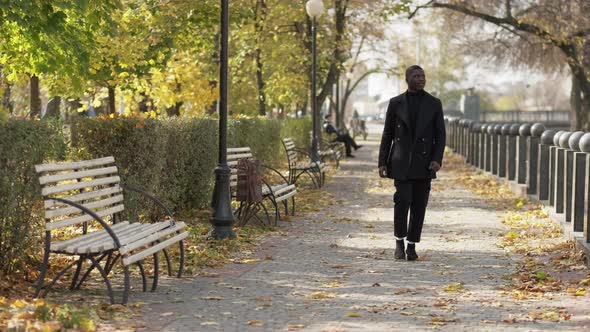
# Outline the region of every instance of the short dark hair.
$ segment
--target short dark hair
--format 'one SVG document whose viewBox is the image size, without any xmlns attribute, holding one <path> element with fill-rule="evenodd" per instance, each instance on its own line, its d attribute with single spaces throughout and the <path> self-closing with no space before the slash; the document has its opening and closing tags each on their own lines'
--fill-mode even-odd
<svg viewBox="0 0 590 332">
<path fill-rule="evenodd" d="M 418 65 L 411 65 L 406 69 L 405 73 L 406 79 L 412 71 L 417 70 L 423 70 L 423 68 Z"/>
</svg>

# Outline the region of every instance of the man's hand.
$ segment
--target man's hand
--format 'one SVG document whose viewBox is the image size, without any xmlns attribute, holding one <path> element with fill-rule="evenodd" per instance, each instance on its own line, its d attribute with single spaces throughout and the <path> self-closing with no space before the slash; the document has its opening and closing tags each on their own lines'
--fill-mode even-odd
<svg viewBox="0 0 590 332">
<path fill-rule="evenodd" d="M 386 166 L 383 166 L 379 167 L 379 176 L 382 178 L 386 178 Z"/>
<path fill-rule="evenodd" d="M 440 170 L 441 166 L 438 162 L 434 161 L 431 161 L 430 166 L 430 170 L 431 168 L 434 172 L 438 172 Z"/>
</svg>

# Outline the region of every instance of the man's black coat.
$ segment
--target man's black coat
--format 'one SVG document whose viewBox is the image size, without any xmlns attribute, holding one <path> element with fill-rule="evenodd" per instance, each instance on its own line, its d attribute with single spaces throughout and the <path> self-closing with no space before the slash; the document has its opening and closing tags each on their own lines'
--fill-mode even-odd
<svg viewBox="0 0 590 332">
<path fill-rule="evenodd" d="M 437 161 L 441 166 L 445 145 L 445 128 L 441 100 L 425 92 L 416 117 L 415 134 L 413 138 L 410 126 L 408 104 L 406 92 L 391 99 L 387 110 L 384 129 L 380 146 L 379 161 L 379 167 L 387 166 L 387 177 L 400 180 L 436 178 L 436 174 L 429 169 L 431 161 Z"/>
</svg>

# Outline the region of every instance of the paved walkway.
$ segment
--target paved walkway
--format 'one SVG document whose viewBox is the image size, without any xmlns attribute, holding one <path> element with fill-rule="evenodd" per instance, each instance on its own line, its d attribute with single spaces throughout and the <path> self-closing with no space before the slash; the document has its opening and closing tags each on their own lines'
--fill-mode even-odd
<svg viewBox="0 0 590 332">
<path fill-rule="evenodd" d="M 335 204 L 325 211 L 309 214 L 282 225 L 287 236 L 271 235 L 255 256 L 263 259 L 259 263 L 233 264 L 213 271 L 218 277 L 164 280 L 156 293 L 134 293 L 132 300 L 146 302 L 143 320 L 147 331 L 397 331 L 442 329 L 446 331 L 497 330 L 531 331 L 590 330 L 588 297 L 554 297 L 551 302 L 527 300 L 519 301 L 499 296 L 500 288 L 517 265 L 502 249 L 496 247 L 497 234 L 504 230 L 498 213 L 481 199 L 457 185 L 452 172 L 442 171 L 439 179 L 434 183 L 422 240 L 417 249 L 422 258 L 417 262 L 393 261 L 392 182 L 376 178 L 378 143 L 376 134 L 356 154 L 357 158 L 345 161 L 340 170 L 325 187 L 335 198 Z M 558 322 L 517 322 L 515 318 L 548 307 L 566 308 L 573 314 L 572 319 Z"/>
</svg>

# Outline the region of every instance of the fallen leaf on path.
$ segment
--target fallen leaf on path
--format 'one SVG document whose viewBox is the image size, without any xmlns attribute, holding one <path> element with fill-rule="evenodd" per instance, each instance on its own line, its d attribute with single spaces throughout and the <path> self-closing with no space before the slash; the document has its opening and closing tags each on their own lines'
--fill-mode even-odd
<svg viewBox="0 0 590 332">
<path fill-rule="evenodd" d="M 345 315 L 345 317 L 354 318 L 358 318 L 363 316 L 356 312 L 347 312 Z"/>
<path fill-rule="evenodd" d="M 224 298 L 223 297 L 215 296 L 209 296 L 205 297 L 200 297 L 200 299 L 205 300 L 224 300 Z"/>
<path fill-rule="evenodd" d="M 464 288 L 463 283 L 458 282 L 460 283 L 455 282 L 443 288 L 443 291 L 448 292 L 459 292 L 464 291 Z"/>
<path fill-rule="evenodd" d="M 259 320 L 252 320 L 248 321 L 244 324 L 251 326 L 263 326 L 264 324 L 264 322 Z"/>
<path fill-rule="evenodd" d="M 412 290 L 408 288 L 402 288 L 397 290 L 393 293 L 396 295 L 398 295 L 412 292 Z"/>
<path fill-rule="evenodd" d="M 287 327 L 288 331 L 292 331 L 302 329 L 306 326 L 302 324 L 289 324 Z"/>
<path fill-rule="evenodd" d="M 335 298 L 337 294 L 333 293 L 325 292 L 314 292 L 309 295 L 310 298 L 315 299 L 324 299 Z"/>
</svg>

